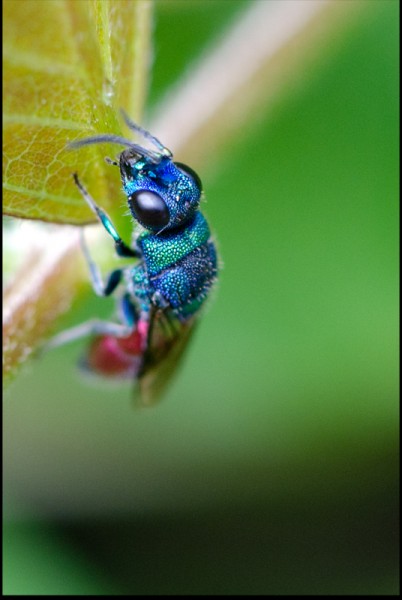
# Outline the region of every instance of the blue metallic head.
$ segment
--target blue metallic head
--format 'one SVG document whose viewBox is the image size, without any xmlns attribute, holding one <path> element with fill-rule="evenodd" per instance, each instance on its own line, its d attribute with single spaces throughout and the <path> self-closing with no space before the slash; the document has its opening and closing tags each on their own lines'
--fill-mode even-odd
<svg viewBox="0 0 402 600">
<path fill-rule="evenodd" d="M 154 232 L 173 229 L 189 221 L 193 216 L 199 205 L 202 188 L 200 180 L 194 171 L 185 165 L 173 162 L 171 157 L 160 155 L 159 161 L 139 153 L 137 149 L 128 148 L 120 154 L 120 169 L 124 190 L 127 196 L 130 210 L 134 218 L 145 228 Z"/>
<path fill-rule="evenodd" d="M 173 162 L 171 151 L 147 131 L 130 120 L 125 113 L 121 111 L 127 126 L 147 139 L 156 147 L 157 151 L 147 149 L 124 138 L 116 135 L 104 134 L 83 139 L 70 143 L 69 147 L 75 148 L 90 144 L 105 143 L 116 143 L 128 147 L 120 154 L 119 161 L 120 171 L 124 190 L 127 196 L 130 210 L 134 218 L 144 227 L 154 233 L 174 229 L 190 221 L 199 206 L 202 189 L 202 185 L 198 176 L 190 167 L 178 162 Z M 118 163 L 109 160 L 113 165 Z"/>
</svg>

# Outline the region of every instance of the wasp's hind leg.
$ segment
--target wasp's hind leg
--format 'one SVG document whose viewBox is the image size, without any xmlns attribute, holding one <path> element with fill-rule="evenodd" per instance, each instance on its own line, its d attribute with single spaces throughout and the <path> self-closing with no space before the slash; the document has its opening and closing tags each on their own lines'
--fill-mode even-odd
<svg viewBox="0 0 402 600">
<path fill-rule="evenodd" d="M 92 319 L 72 328 L 66 330 L 56 335 L 46 343 L 42 349 L 43 353 L 57 347 L 62 346 L 80 339 L 96 335 L 108 335 L 116 337 L 124 337 L 129 335 L 132 331 L 132 327 L 129 325 Z"/>
<path fill-rule="evenodd" d="M 64 331 L 56 335 L 46 343 L 42 350 L 45 352 L 54 348 L 65 345 L 83 338 L 94 336 L 112 336 L 118 338 L 123 338 L 129 336 L 133 331 L 137 324 L 138 318 L 138 310 L 131 301 L 128 294 L 124 294 L 120 301 L 119 314 L 122 322 L 120 323 L 98 320 L 100 319 L 92 319 Z"/>
</svg>

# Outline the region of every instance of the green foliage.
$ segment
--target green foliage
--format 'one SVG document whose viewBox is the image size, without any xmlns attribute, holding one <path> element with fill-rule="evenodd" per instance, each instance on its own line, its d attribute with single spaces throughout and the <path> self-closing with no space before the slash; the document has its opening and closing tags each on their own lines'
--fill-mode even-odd
<svg viewBox="0 0 402 600">
<path fill-rule="evenodd" d="M 4 89 L 4 191 L 3 212 L 12 216 L 62 223 L 82 224 L 94 221 L 94 217 L 83 201 L 72 181 L 71 174 L 77 167 L 77 153 L 66 150 L 68 142 L 96 133 L 119 133 L 118 110 L 122 106 L 135 118 L 139 118 L 146 89 L 147 61 L 144 57 L 149 36 L 149 5 L 125 0 L 117 2 L 107 0 L 50 2 L 46 0 L 6 0 L 4 4 Z M 93 193 L 104 199 L 104 207 L 121 220 L 112 201 L 119 189 L 119 180 L 104 163 L 105 148 L 93 147 L 79 151 L 79 173 Z"/>
</svg>

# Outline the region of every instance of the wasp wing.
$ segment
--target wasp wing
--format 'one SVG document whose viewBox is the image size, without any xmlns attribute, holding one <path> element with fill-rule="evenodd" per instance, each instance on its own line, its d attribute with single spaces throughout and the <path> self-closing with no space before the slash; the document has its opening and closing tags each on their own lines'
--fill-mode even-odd
<svg viewBox="0 0 402 600">
<path fill-rule="evenodd" d="M 159 400 L 165 390 L 178 366 L 181 358 L 194 331 L 197 318 L 191 317 L 182 322 L 170 308 L 162 309 L 152 305 L 150 316 L 147 345 L 141 370 L 138 375 L 139 397 L 136 403 L 142 406 L 151 406 Z"/>
</svg>

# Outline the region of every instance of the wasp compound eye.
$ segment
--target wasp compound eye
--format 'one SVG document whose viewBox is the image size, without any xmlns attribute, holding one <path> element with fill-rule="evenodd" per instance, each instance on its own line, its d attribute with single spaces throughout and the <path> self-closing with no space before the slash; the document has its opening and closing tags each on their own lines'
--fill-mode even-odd
<svg viewBox="0 0 402 600">
<path fill-rule="evenodd" d="M 135 218 L 143 225 L 148 228 L 157 228 L 166 226 L 169 223 L 170 217 L 169 211 L 163 199 L 157 193 L 146 190 L 139 190 L 128 196 L 128 202 L 131 210 Z"/>
<path fill-rule="evenodd" d="M 183 172 L 193 180 L 200 191 L 201 193 L 202 189 L 202 184 L 201 180 L 197 174 L 193 169 L 188 166 L 184 164 L 179 162 L 175 162 L 174 164 Z"/>
</svg>

